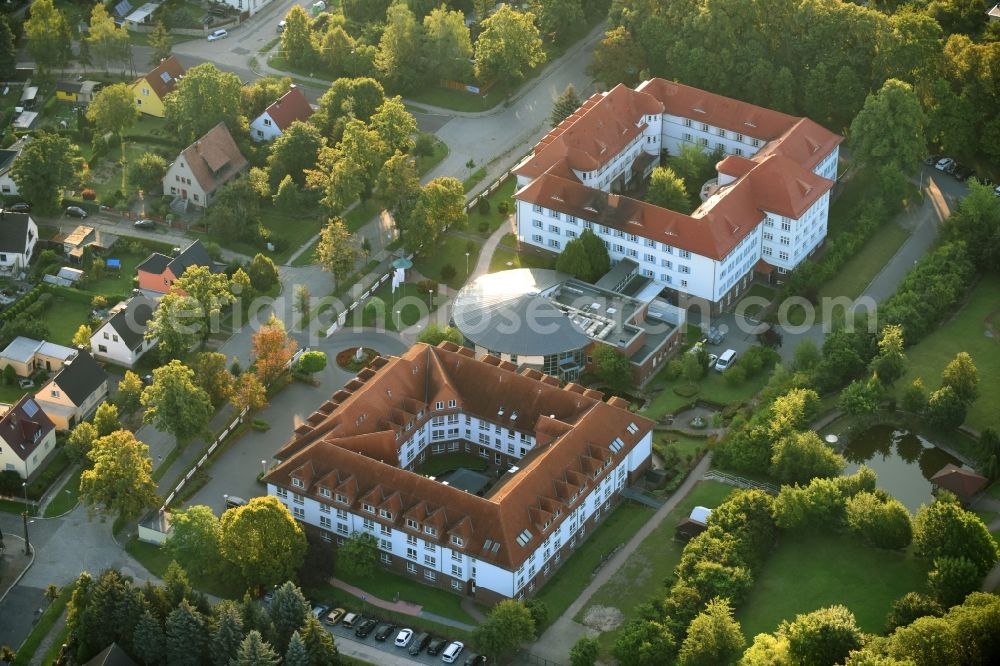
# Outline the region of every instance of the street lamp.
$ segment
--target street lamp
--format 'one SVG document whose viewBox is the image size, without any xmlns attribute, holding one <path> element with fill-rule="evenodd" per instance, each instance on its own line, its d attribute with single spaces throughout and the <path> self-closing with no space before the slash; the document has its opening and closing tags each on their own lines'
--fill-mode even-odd
<svg viewBox="0 0 1000 666">
<path fill-rule="evenodd" d="M 402 325 L 401 318 L 401 310 L 397 309 L 395 311 L 395 326 L 397 329 Z"/>
<path fill-rule="evenodd" d="M 27 484 L 25 480 L 23 483 L 22 481 L 22 486 L 24 493 L 24 503 L 27 511 L 29 507 L 29 503 L 27 493 Z"/>
<path fill-rule="evenodd" d="M 266 474 L 267 469 L 266 468 L 266 459 L 262 459 L 261 461 L 262 469 L 262 475 Z"/>
<path fill-rule="evenodd" d="M 466 252 L 465 254 L 466 260 L 466 271 L 467 277 L 469 274 L 469 262 L 470 252 Z"/>
<path fill-rule="evenodd" d="M 31 551 L 28 529 L 29 520 L 27 511 L 23 511 L 22 514 L 23 525 L 24 531 L 25 551 L 25 555 L 29 555 Z"/>
<path fill-rule="evenodd" d="M 429 289 L 428 292 L 428 304 L 429 310 L 433 308 L 432 304 L 432 300 L 433 290 Z"/>
</svg>

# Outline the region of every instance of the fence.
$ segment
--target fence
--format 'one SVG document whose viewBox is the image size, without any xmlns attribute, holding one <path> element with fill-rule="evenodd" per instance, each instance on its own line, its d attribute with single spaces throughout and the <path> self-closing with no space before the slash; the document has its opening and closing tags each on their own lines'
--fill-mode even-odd
<svg viewBox="0 0 1000 666">
<path fill-rule="evenodd" d="M 758 489 L 773 495 L 777 495 L 779 491 L 778 487 L 773 484 L 755 481 L 716 470 L 710 470 L 703 478 L 706 480 L 713 480 L 740 488 L 751 489 Z"/>
<path fill-rule="evenodd" d="M 165 511 L 186 484 L 207 462 L 209 458 L 226 438 L 230 434 L 238 427 L 249 412 L 249 408 L 245 408 L 218 436 L 195 464 L 179 482 L 165 499 L 160 511 Z"/>
<path fill-rule="evenodd" d="M 468 213 L 474 209 L 482 198 L 487 197 L 503 186 L 507 179 L 514 176 L 512 170 L 508 170 L 498 178 L 494 180 L 492 184 L 475 196 L 469 199 L 465 206 L 465 212 Z"/>
</svg>

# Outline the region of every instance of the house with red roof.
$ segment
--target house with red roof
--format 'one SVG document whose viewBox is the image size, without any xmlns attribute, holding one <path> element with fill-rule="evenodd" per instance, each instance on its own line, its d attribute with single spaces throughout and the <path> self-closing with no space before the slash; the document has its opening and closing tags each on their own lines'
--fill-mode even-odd
<svg viewBox="0 0 1000 666">
<path fill-rule="evenodd" d="M 779 277 L 796 267 L 822 243 L 826 235 L 830 192 L 836 179 L 841 137 L 811 121 L 662 79 L 651 79 L 632 89 L 620 84 L 608 92 L 593 95 L 574 113 L 548 133 L 516 167 L 517 235 L 520 242 L 557 253 L 588 228 L 606 244 L 613 263 L 628 259 L 638 263 L 640 274 L 659 283 L 670 302 L 686 309 L 695 307 L 711 315 L 735 304 L 758 272 Z M 629 196 L 660 162 L 662 154 L 677 155 L 685 145 L 721 154 L 716 178 L 703 185 L 700 206 L 691 213 L 668 210 Z"/>
<path fill-rule="evenodd" d="M 221 122 L 181 152 L 169 166 L 163 180 L 163 191 L 165 195 L 187 200 L 191 204 L 203 208 L 208 206 L 217 190 L 246 171 L 249 166 L 248 160 L 241 152 L 225 124 Z"/>
<path fill-rule="evenodd" d="M 299 88 L 292 84 L 288 92 L 267 107 L 264 112 L 250 123 L 251 138 L 258 142 L 272 141 L 282 134 L 295 121 L 305 122 L 312 115 L 313 110 L 306 98 Z"/>
<path fill-rule="evenodd" d="M 52 421 L 40 407 L 32 395 L 28 394 L 22 397 L 15 405 L 0 405 L 0 470 L 17 472 L 24 479 L 31 479 L 56 450 L 56 430 Z"/>
<path fill-rule="evenodd" d="M 274 456 L 279 461 L 263 478 L 269 494 L 278 498 L 311 535 L 340 547 L 355 532 L 374 536 L 382 566 L 403 576 L 490 604 L 509 598 L 522 599 L 538 591 L 621 500 L 622 490 L 639 479 L 650 464 L 653 422 L 629 411 L 627 401 L 570 383 L 562 386 L 557 378 L 490 355 L 477 359 L 474 350 L 445 341 L 435 348 L 419 342 L 399 357 L 379 357 L 295 428 L 288 442 Z M 441 473 L 442 457 L 460 458 L 460 452 L 474 463 Z"/>
</svg>

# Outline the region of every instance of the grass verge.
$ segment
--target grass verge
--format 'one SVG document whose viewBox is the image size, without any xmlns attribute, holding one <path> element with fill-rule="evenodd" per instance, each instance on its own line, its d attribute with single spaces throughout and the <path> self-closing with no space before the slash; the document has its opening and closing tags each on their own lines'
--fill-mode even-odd
<svg viewBox="0 0 1000 666">
<path fill-rule="evenodd" d="M 433 253 L 428 256 L 419 256 L 414 258 L 414 267 L 422 276 L 436 281 L 445 283 L 453 289 L 459 289 L 466 281 L 468 274 L 476 265 L 481 248 L 481 243 L 452 235 L 445 235 L 437 243 Z M 453 272 L 448 279 L 444 279 L 444 268 L 450 265 Z"/>
<path fill-rule="evenodd" d="M 43 612 L 28 636 L 17 651 L 17 657 L 11 662 L 11 666 L 26 666 L 31 663 L 38 648 L 65 610 L 75 588 L 75 582 L 63 587 L 58 596 Z M 62 645 L 56 641 L 55 645 Z"/>
<path fill-rule="evenodd" d="M 377 598 L 388 601 L 399 600 L 419 604 L 425 610 L 463 623 L 475 625 L 476 621 L 461 607 L 462 597 L 445 590 L 425 585 L 417 580 L 384 569 L 376 571 L 373 576 L 365 578 L 349 576 L 344 573 L 338 573 L 338 578 L 349 584 L 361 589 Z"/>
<path fill-rule="evenodd" d="M 503 238 L 491 257 L 489 271 L 494 272 L 517 268 L 554 268 L 555 262 L 555 256 L 541 254 L 528 248 L 521 250 L 516 249 L 518 244 L 513 234 L 507 234 Z"/>
<path fill-rule="evenodd" d="M 162 578 L 172 559 L 164 548 L 156 545 L 141 542 L 134 537 L 125 544 L 125 550 L 148 570 L 153 575 Z M 227 576 L 207 575 L 203 572 L 189 571 L 188 575 L 192 586 L 201 591 L 218 597 L 238 600 L 242 598 L 244 590 L 240 585 L 227 580 Z"/>
<path fill-rule="evenodd" d="M 62 515 L 74 508 L 79 501 L 80 477 L 83 471 L 82 467 L 73 472 L 60 490 L 46 507 L 44 513 L 44 517 L 48 518 Z"/>
<path fill-rule="evenodd" d="M 894 255 L 908 238 L 910 234 L 892 219 L 887 219 L 864 245 L 859 252 L 846 262 L 834 277 L 821 287 L 819 297 L 833 297 L 844 296 L 855 298 L 859 296 Z"/>
</svg>

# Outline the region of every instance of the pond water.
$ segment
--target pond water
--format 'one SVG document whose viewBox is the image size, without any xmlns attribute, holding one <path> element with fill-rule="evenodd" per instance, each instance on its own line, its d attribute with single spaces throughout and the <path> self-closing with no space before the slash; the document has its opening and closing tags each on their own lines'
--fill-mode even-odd
<svg viewBox="0 0 1000 666">
<path fill-rule="evenodd" d="M 889 425 L 877 425 L 854 437 L 842 453 L 848 462 L 845 474 L 852 474 L 862 463 L 873 469 L 878 474 L 878 485 L 903 503 L 911 512 L 915 512 L 921 505 L 932 500 L 932 485 L 928 479 L 949 463 L 961 466 L 961 462 L 926 439 L 906 430 L 901 430 Z"/>
</svg>

